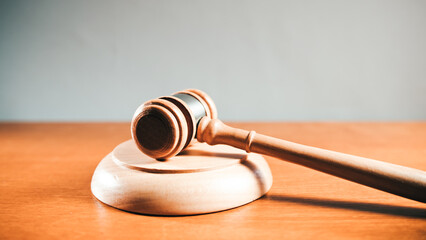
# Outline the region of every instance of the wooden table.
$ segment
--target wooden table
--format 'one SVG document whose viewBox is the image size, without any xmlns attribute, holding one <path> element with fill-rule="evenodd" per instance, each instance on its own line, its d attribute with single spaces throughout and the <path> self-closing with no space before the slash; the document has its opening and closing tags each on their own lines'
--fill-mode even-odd
<svg viewBox="0 0 426 240">
<path fill-rule="evenodd" d="M 426 239 L 426 205 L 343 180 L 279 160 L 266 157 L 274 177 L 273 187 L 266 196 L 250 204 L 227 211 L 205 215 L 178 217 L 161 217 L 133 214 L 106 206 L 93 197 L 90 191 L 91 177 L 99 161 L 119 143 L 130 138 L 129 123 L 43 123 L 39 124 L 25 123 L 2 123 L 0 129 L 0 239 L 61 239 L 72 238 L 111 239 L 115 238 L 162 239 L 308 239 L 316 238 L 333 239 L 349 238 L 364 239 Z M 305 144 L 381 160 L 420 169 L 426 171 L 426 123 L 230 123 L 230 125 Z"/>
</svg>

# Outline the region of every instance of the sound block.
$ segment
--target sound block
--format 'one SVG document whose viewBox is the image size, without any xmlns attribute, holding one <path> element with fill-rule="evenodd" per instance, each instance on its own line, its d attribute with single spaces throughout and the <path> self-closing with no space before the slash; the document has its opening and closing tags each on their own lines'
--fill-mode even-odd
<svg viewBox="0 0 426 240">
<path fill-rule="evenodd" d="M 222 145 L 210 146 L 204 143 L 195 143 L 178 155 L 170 159 L 164 160 L 156 160 L 145 155 L 138 149 L 133 141 L 129 140 L 120 144 L 100 162 L 94 173 L 91 184 L 91 189 L 94 196 L 102 202 L 113 207 L 123 210 L 138 213 L 154 215 L 189 215 L 215 212 L 233 208 L 243 205 L 255 200 L 268 192 L 272 184 L 272 177 L 269 166 L 261 155 L 250 153 L 228 146 Z"/>
</svg>

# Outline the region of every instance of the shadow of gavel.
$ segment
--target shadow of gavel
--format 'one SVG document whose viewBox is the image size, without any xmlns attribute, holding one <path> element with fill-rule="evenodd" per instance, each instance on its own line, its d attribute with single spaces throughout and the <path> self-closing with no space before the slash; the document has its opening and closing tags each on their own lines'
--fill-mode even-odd
<svg viewBox="0 0 426 240">
<path fill-rule="evenodd" d="M 190 89 L 149 101 L 140 106 L 134 114 L 131 125 L 132 136 L 138 148 L 148 156 L 159 159 L 171 158 L 182 151 L 196 139 L 200 142 L 205 142 L 211 145 L 226 144 L 246 151 L 263 154 L 294 163 L 361 184 L 404 197 L 426 203 L 426 172 L 419 170 L 380 161 L 322 149 L 303 145 L 259 134 L 254 131 L 248 131 L 227 126 L 217 119 L 217 111 L 214 103 L 208 95 L 199 90 Z"/>
</svg>

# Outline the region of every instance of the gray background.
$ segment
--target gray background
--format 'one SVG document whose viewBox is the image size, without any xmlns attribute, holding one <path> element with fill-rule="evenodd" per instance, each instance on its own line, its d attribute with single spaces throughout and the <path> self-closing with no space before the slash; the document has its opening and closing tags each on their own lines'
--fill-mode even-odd
<svg viewBox="0 0 426 240">
<path fill-rule="evenodd" d="M 198 88 L 207 92 L 216 101 L 220 117 L 225 120 L 250 121 L 262 120 L 317 121 L 426 120 L 426 1 L 337 1 L 0 1 L 0 121 L 129 121 L 137 106 L 147 100 L 188 88 Z"/>
</svg>

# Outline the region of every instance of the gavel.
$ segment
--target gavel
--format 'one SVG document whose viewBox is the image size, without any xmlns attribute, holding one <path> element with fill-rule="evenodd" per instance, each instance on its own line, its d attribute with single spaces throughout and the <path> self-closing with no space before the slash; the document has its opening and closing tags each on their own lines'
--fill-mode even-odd
<svg viewBox="0 0 426 240">
<path fill-rule="evenodd" d="M 310 168 L 351 181 L 417 201 L 426 202 L 426 172 L 420 170 L 380 161 L 299 144 L 245 130 L 230 127 L 221 122 L 217 117 L 217 111 L 213 100 L 204 92 L 194 89 L 188 89 L 174 94 L 170 96 L 166 96 L 146 102 L 137 109 L 132 119 L 131 126 L 132 137 L 140 151 L 153 158 L 160 159 L 170 158 L 178 154 L 194 141 L 205 142 L 210 145 L 225 144 L 250 152 L 263 154 Z"/>
</svg>

